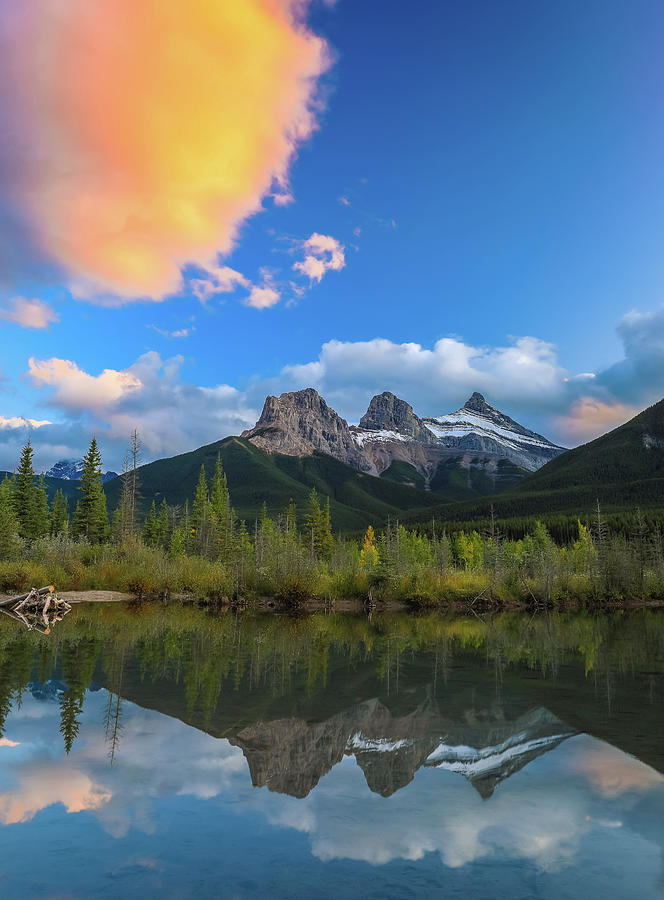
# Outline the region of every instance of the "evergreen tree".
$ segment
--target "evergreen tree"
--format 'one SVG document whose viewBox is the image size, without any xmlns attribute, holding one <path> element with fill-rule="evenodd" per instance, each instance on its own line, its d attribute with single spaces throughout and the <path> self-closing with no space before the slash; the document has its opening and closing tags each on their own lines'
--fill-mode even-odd
<svg viewBox="0 0 664 900">
<path fill-rule="evenodd" d="M 331 529 L 330 506 L 328 497 L 324 510 L 321 507 L 317 492 L 314 487 L 309 496 L 307 513 L 305 518 L 308 539 L 312 556 L 322 559 L 329 559 L 332 555 L 334 544 Z"/>
<path fill-rule="evenodd" d="M 170 527 L 168 506 L 165 498 L 163 498 L 155 522 L 155 530 L 154 537 L 155 545 L 163 549 L 168 548 L 170 539 Z"/>
<path fill-rule="evenodd" d="M 143 539 L 148 546 L 156 546 L 157 528 L 157 515 L 155 502 L 153 499 L 149 514 L 145 521 L 143 529 Z"/>
<path fill-rule="evenodd" d="M 53 498 L 50 517 L 50 535 L 64 534 L 68 531 L 69 523 L 69 518 L 68 501 L 64 496 L 62 489 L 58 489 Z"/>
<path fill-rule="evenodd" d="M 92 680 L 98 653 L 98 646 L 96 640 L 87 638 L 77 643 L 71 642 L 64 645 L 62 656 L 62 669 L 63 677 L 67 684 L 67 689 L 59 697 L 61 722 L 60 731 L 63 736 L 67 754 L 69 753 L 80 730 L 80 717 L 82 713 L 85 693 Z"/>
<path fill-rule="evenodd" d="M 210 512 L 213 522 L 215 553 L 223 559 L 227 558 L 231 550 L 233 541 L 232 526 L 232 515 L 229 492 L 220 454 L 218 454 L 211 485 L 210 500 Z"/>
<path fill-rule="evenodd" d="M 83 537 L 94 543 L 102 542 L 108 535 L 108 518 L 106 508 L 106 499 L 102 484 L 101 467 L 101 457 L 96 440 L 93 436 L 88 452 L 84 458 L 80 489 L 81 495 L 76 508 L 72 531 L 76 537 Z"/>
<path fill-rule="evenodd" d="M 33 540 L 48 532 L 48 518 L 42 518 L 44 512 L 43 503 L 45 496 L 42 483 L 41 489 L 35 482 L 35 474 L 33 466 L 33 459 L 34 451 L 30 438 L 22 449 L 16 476 L 15 496 L 15 507 L 18 526 L 20 536 L 28 540 Z"/>
<path fill-rule="evenodd" d="M 210 504 L 208 496 L 208 488 L 204 464 L 201 468 L 192 506 L 191 523 L 191 531 L 194 550 L 199 553 L 205 553 L 209 550 L 210 538 Z"/>
<path fill-rule="evenodd" d="M 15 549 L 19 538 L 19 525 L 16 513 L 15 498 L 15 480 L 7 475 L 0 484 L 0 558 L 10 556 Z"/>
<path fill-rule="evenodd" d="M 36 523 L 39 523 L 38 537 L 50 533 L 50 518 L 48 500 L 45 485 L 44 476 L 42 473 L 35 487 L 35 505 Z"/>
</svg>

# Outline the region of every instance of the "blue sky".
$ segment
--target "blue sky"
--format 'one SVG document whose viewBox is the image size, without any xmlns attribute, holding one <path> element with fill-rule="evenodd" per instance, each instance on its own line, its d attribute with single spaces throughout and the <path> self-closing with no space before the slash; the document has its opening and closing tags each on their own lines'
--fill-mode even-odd
<svg viewBox="0 0 664 900">
<path fill-rule="evenodd" d="M 30 60 L 41 41 L 67 43 L 67 18 L 44 25 L 7 12 L 0 19 L 0 38 L 21 49 L 21 60 L 0 62 L 0 108 L 12 125 L 0 153 L 0 291 L 3 389 L 0 395 L 0 466 L 9 468 L 27 429 L 16 417 L 53 423 L 34 430 L 44 466 L 63 453 L 78 455 L 94 430 L 114 466 L 133 424 L 143 431 L 148 458 L 189 448 L 251 425 L 266 393 L 313 385 L 348 419 L 358 419 L 373 392 L 392 388 L 423 414 L 449 412 L 477 388 L 504 410 L 566 444 L 578 443 L 619 423 L 664 394 L 662 301 L 664 216 L 663 131 L 660 109 L 664 9 L 656 2 L 417 2 L 408 6 L 387 0 L 306 4 L 298 15 L 280 0 L 288 15 L 288 40 L 323 50 L 324 61 L 310 55 L 259 103 L 248 86 L 246 104 L 227 113 L 238 117 L 247 158 L 267 153 L 262 167 L 274 175 L 272 187 L 252 175 L 239 190 L 243 212 L 221 196 L 222 225 L 197 247 L 181 227 L 166 234 L 156 215 L 144 223 L 183 282 L 164 289 L 164 272 L 135 285 L 124 271 L 122 284 L 105 266 L 115 249 L 103 234 L 93 263 L 85 232 L 93 235 L 100 222 L 68 213 L 89 192 L 98 207 L 115 204 L 99 183 L 132 174 L 131 160 L 141 156 L 159 170 L 166 152 L 158 134 L 142 133 L 113 152 L 57 105 L 46 133 L 29 116 L 48 97 Z M 187 144 L 187 112 L 165 97 L 154 100 L 156 112 L 177 123 L 174 153 L 150 187 L 161 200 L 182 189 L 180 161 L 201 159 Z M 103 68 L 91 77 L 90 97 L 81 100 L 68 83 L 73 74 L 53 61 L 52 81 L 78 103 L 103 103 L 108 86 Z M 217 265 L 237 272 L 235 290 L 217 294 L 209 246 L 219 246 Z M 288 160 L 258 146 L 264 121 L 289 143 Z M 192 93 L 191 114 L 214 119 L 226 98 Z M 307 93 L 286 110 L 288 78 L 301 86 L 306 75 Z M 211 164 L 226 172 L 224 149 L 231 141 L 219 124 L 220 150 Z M 293 267 L 311 255 L 321 264 L 319 279 Z M 203 304 L 194 293 L 193 278 L 207 280 L 209 297 Z M 137 101 L 124 93 L 117 116 L 130 116 Z M 252 288 L 271 293 L 260 295 L 267 308 L 246 304 Z M 101 174 L 97 184 L 86 181 L 91 158 Z M 134 194 L 121 211 L 129 219 L 139 207 Z M 202 18 L 209 0 L 196 0 L 190 14 Z M 220 78 L 237 63 L 219 55 Z M 103 48 L 103 20 L 90 25 Z M 61 147 L 73 148 L 62 176 Z M 60 237 L 66 230 L 79 231 L 69 247 Z M 67 0 L 63 7 L 74 15 L 80 0 Z M 246 50 L 240 36 L 233 40 L 238 57 Z M 190 55 L 198 34 L 186 32 Z M 28 166 L 18 149 L 32 147 Z M 225 2 L 217 2 L 223 32 Z M 137 68 L 136 93 L 146 76 Z"/>
</svg>

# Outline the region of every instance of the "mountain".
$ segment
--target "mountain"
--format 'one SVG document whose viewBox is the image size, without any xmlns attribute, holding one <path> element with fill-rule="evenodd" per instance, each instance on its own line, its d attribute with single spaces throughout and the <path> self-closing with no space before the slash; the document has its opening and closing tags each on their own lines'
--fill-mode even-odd
<svg viewBox="0 0 664 900">
<path fill-rule="evenodd" d="M 544 708 L 530 710 L 511 722 L 501 708 L 494 709 L 492 715 L 480 723 L 456 722 L 443 715 L 437 704 L 429 701 L 405 715 L 396 716 L 377 698 L 362 702 L 323 721 L 310 722 L 298 717 L 253 723 L 228 740 L 242 749 L 250 770 L 253 785 L 300 798 L 307 796 L 323 776 L 346 756 L 354 756 L 371 791 L 387 797 L 409 784 L 421 766 L 455 772 L 465 777 L 485 800 L 491 797 L 497 785 L 545 752 L 553 749 L 577 732 Z"/>
<path fill-rule="evenodd" d="M 330 498 L 332 524 L 336 531 L 363 531 L 369 522 L 380 526 L 389 520 L 403 519 L 406 513 L 429 507 L 440 502 L 441 497 L 405 484 L 397 484 L 386 479 L 373 477 L 341 462 L 330 455 L 316 451 L 304 456 L 267 453 L 246 439 L 230 437 L 190 452 L 141 466 L 138 471 L 142 513 L 146 513 L 153 500 L 158 504 L 165 498 L 170 505 L 181 506 L 193 497 L 201 466 L 211 475 L 219 454 L 227 477 L 232 503 L 239 517 L 249 522 L 258 517 L 265 502 L 269 515 L 276 516 L 284 511 L 290 499 L 294 500 L 300 513 L 304 514 L 311 489 L 315 488 L 321 496 Z M 115 479 L 104 486 L 110 510 L 120 501 L 121 479 Z"/>
<path fill-rule="evenodd" d="M 523 478 L 528 470 L 510 456 L 536 466 L 543 454 L 563 451 L 491 407 L 477 394 L 458 413 L 482 402 L 483 408 L 472 413 L 483 424 L 473 427 L 475 446 L 469 447 L 470 435 L 436 435 L 405 401 L 388 392 L 375 396 L 358 426 L 350 425 L 312 388 L 267 398 L 260 418 L 252 429 L 190 452 L 144 465 L 139 470 L 141 505 L 144 514 L 153 500 L 158 504 L 165 498 L 170 505 L 183 506 L 193 495 L 202 464 L 211 475 L 218 453 L 222 458 L 233 505 L 241 518 L 253 522 L 265 502 L 271 516 L 283 512 L 291 498 L 303 512 L 311 489 L 330 497 L 333 528 L 343 531 L 364 530 L 369 522 L 376 526 L 420 514 L 426 519 L 428 510 L 443 503 L 497 493 Z M 111 511 L 120 499 L 121 484 L 118 478 L 105 485 Z"/>
<path fill-rule="evenodd" d="M 475 392 L 459 410 L 448 415 L 422 419 L 424 425 L 448 446 L 457 446 L 462 449 L 495 452 L 531 471 L 535 471 L 552 459 L 563 453 L 565 448 L 555 445 L 544 437 L 522 426 L 489 404 L 481 394 Z"/>
<path fill-rule="evenodd" d="M 478 500 L 442 505 L 435 511 L 436 517 L 465 521 L 488 517 L 491 505 L 497 518 L 525 516 L 545 516 L 549 514 L 576 516 L 594 512 L 598 499 L 605 513 L 664 508 L 664 399 L 645 410 L 623 425 L 550 461 L 506 492 L 490 500 Z M 425 519 L 433 514 L 430 509 L 421 519 Z"/>
<path fill-rule="evenodd" d="M 63 459 L 54 464 L 45 474 L 48 477 L 71 481 L 79 481 L 83 470 L 83 459 Z M 102 482 L 106 482 L 118 477 L 118 473 L 108 471 L 102 474 Z"/>
<path fill-rule="evenodd" d="M 474 393 L 462 408 L 451 414 L 425 418 L 418 417 L 408 403 L 387 391 L 373 397 L 358 426 L 349 425 L 311 388 L 267 398 L 260 418 L 254 427 L 242 433 L 242 437 L 269 453 L 304 456 L 316 451 L 326 453 L 361 471 L 434 490 L 464 495 L 490 493 L 508 486 L 565 450 L 523 426 L 489 404 L 481 394 Z"/>
</svg>

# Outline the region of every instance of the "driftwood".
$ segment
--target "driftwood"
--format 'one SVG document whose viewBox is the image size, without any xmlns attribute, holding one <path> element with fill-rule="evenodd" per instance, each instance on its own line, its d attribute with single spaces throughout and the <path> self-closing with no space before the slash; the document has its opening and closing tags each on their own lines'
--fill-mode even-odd
<svg viewBox="0 0 664 900">
<path fill-rule="evenodd" d="M 36 630 L 43 634 L 48 635 L 53 624 L 62 620 L 71 609 L 71 605 L 53 595 L 54 589 L 52 585 L 41 589 L 32 589 L 26 594 L 6 600 L 0 602 L 0 611 L 14 619 L 20 621 L 30 630 Z"/>
</svg>

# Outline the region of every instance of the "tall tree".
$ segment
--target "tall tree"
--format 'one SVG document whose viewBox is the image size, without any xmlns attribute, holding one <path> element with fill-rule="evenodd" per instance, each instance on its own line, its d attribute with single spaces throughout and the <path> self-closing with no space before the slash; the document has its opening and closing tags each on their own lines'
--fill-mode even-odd
<svg viewBox="0 0 664 900">
<path fill-rule="evenodd" d="M 76 508 L 72 530 L 75 536 L 85 538 L 94 543 L 101 542 L 107 537 L 109 530 L 105 496 L 102 483 L 101 466 L 101 457 L 96 440 L 93 436 L 88 452 L 84 458 L 80 489 L 81 495 Z"/>
<path fill-rule="evenodd" d="M 68 500 L 64 496 L 62 489 L 58 489 L 54 495 L 51 507 L 50 522 L 50 531 L 51 535 L 63 534 L 68 531 L 69 523 L 69 517 Z"/>
<path fill-rule="evenodd" d="M 34 449 L 29 438 L 22 450 L 18 469 L 16 475 L 15 496 L 15 506 L 19 535 L 27 540 L 33 540 L 48 532 L 48 517 L 44 518 L 43 498 L 45 494 L 35 482 L 35 474 L 33 464 Z"/>
<path fill-rule="evenodd" d="M 10 556 L 19 540 L 19 527 L 15 502 L 15 479 L 7 475 L 0 484 L 0 558 Z"/>
<path fill-rule="evenodd" d="M 192 506 L 191 525 L 192 543 L 196 552 L 205 553 L 209 550 L 210 536 L 210 525 L 211 521 L 207 482 L 204 464 L 201 468 Z"/>
</svg>

